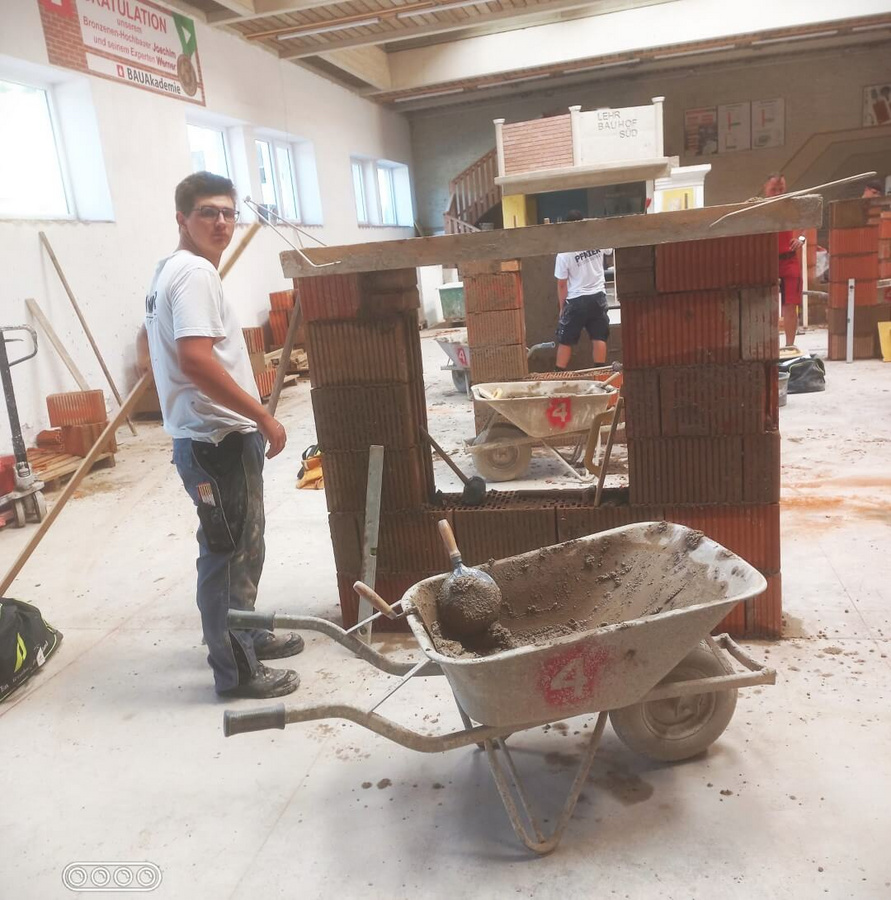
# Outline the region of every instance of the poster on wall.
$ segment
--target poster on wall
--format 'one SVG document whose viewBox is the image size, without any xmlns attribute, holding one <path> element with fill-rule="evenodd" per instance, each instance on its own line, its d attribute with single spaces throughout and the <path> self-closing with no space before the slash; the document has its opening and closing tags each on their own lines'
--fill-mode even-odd
<svg viewBox="0 0 891 900">
<path fill-rule="evenodd" d="M 718 137 L 719 153 L 747 150 L 751 149 L 751 105 L 749 101 L 718 106 Z"/>
<path fill-rule="evenodd" d="M 891 84 L 867 86 L 863 90 L 863 115 L 862 122 L 864 127 L 879 126 L 891 124 Z"/>
<path fill-rule="evenodd" d="M 148 0 L 36 0 L 39 6 L 49 63 L 87 73 L 204 106 L 205 97 L 194 22 L 188 17 L 171 11 Z"/>
<path fill-rule="evenodd" d="M 718 130 L 717 111 L 716 107 L 689 109 L 685 111 L 684 127 L 685 155 L 692 156 L 704 156 L 717 154 L 718 148 Z"/>
<path fill-rule="evenodd" d="M 777 99 L 753 101 L 751 108 L 751 144 L 753 149 L 763 149 L 783 146 L 785 141 L 785 121 L 784 98 Z"/>
</svg>

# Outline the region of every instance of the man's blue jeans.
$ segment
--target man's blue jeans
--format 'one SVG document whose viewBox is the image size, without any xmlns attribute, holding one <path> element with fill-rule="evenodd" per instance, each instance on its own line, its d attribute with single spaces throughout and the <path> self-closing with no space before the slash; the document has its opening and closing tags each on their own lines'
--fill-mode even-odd
<svg viewBox="0 0 891 900">
<path fill-rule="evenodd" d="M 197 533 L 199 552 L 197 563 L 197 603 L 201 616 L 203 632 L 217 692 L 229 690 L 256 674 L 259 666 L 254 649 L 254 639 L 264 635 L 263 631 L 230 630 L 226 623 L 229 608 L 253 610 L 265 556 L 263 482 L 265 440 L 257 431 L 245 434 L 231 433 L 218 445 L 186 439 L 173 439 L 173 459 L 185 487 L 198 510 L 200 524 Z"/>
</svg>

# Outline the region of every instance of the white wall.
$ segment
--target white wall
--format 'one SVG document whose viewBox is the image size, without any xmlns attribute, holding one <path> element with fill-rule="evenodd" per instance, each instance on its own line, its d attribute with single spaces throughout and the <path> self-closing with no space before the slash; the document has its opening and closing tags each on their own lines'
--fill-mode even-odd
<svg viewBox="0 0 891 900">
<path fill-rule="evenodd" d="M 23 299 L 33 297 L 40 303 L 91 387 L 107 389 L 99 367 L 37 236 L 40 229 L 46 231 L 120 390 L 125 393 L 137 377 L 133 366 L 135 337 L 144 314 L 143 298 L 156 261 L 175 247 L 177 239 L 173 202 L 174 186 L 191 171 L 185 121 L 191 104 L 97 78 L 57 69 L 59 78 L 87 78 L 94 106 L 115 215 L 113 223 L 49 222 L 0 220 L 0 324 L 29 322 Z M 250 125 L 284 131 L 314 142 L 325 224 L 311 230 L 329 245 L 404 237 L 412 232 L 403 228 L 364 228 L 357 226 L 350 174 L 350 154 L 359 154 L 412 164 L 409 130 L 405 119 L 242 40 L 196 21 L 198 46 L 209 112 L 240 120 Z M 289 247 L 269 229 L 262 229 L 225 282 L 227 295 L 235 302 L 244 326 L 259 324 L 267 317 L 269 292 L 290 287 L 281 272 L 278 254 Z M 45 395 L 77 387 L 47 341 L 42 340 L 38 358 L 13 369 L 20 418 L 28 440 L 47 426 Z M 37 0 L 1 0 L 0 5 L 0 56 L 48 65 Z M 10 452 L 11 443 L 5 413 L 0 415 L 0 453 Z M 233 246 L 246 227 L 238 226 Z"/>
<path fill-rule="evenodd" d="M 420 224 L 426 229 L 442 228 L 442 215 L 448 204 L 448 181 L 495 145 L 494 117 L 520 121 L 567 110 L 570 105 L 582 104 L 584 109 L 648 104 L 653 96 L 664 96 L 665 155 L 680 156 L 682 166 L 710 162 L 713 171 L 706 177 L 706 203 L 710 205 L 744 200 L 758 192 L 767 173 L 784 168 L 815 133 L 860 131 L 863 86 L 887 82 L 891 73 L 887 43 L 874 48 L 793 55 L 785 60 L 706 67 L 695 66 L 654 76 L 630 76 L 526 94 L 520 97 L 459 106 L 445 106 L 410 114 Z M 784 147 L 698 157 L 684 156 L 684 109 L 776 97 L 785 97 L 786 130 Z M 851 166 L 869 164 L 883 175 L 891 173 L 891 127 L 869 129 L 873 150 L 869 156 L 850 161 Z M 862 167 L 838 173 L 843 163 L 832 171 L 835 177 L 863 171 Z M 807 181 L 789 187 L 806 187 L 817 182 Z"/>
</svg>

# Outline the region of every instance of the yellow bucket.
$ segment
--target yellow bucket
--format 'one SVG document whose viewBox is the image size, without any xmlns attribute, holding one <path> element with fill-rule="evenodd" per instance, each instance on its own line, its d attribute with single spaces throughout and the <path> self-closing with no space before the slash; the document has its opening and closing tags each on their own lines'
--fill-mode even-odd
<svg viewBox="0 0 891 900">
<path fill-rule="evenodd" d="M 877 322 L 882 355 L 884 362 L 891 362 L 891 321 Z"/>
</svg>

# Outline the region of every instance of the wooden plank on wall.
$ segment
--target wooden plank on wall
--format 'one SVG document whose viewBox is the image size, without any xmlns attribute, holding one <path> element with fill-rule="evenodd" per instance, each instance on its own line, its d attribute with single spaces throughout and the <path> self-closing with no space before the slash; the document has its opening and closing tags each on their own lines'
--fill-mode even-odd
<svg viewBox="0 0 891 900">
<path fill-rule="evenodd" d="M 713 223 L 730 212 L 750 205 L 746 204 L 708 207 L 655 214 L 635 215 L 502 230 L 308 249 L 303 251 L 315 265 L 334 264 L 315 269 L 294 251 L 282 252 L 281 259 L 284 275 L 289 278 L 366 272 L 493 259 L 515 259 L 594 247 L 629 247 L 817 227 L 822 224 L 822 196 L 809 195 L 775 202 L 726 219 L 713 228 Z"/>
</svg>

